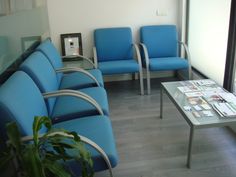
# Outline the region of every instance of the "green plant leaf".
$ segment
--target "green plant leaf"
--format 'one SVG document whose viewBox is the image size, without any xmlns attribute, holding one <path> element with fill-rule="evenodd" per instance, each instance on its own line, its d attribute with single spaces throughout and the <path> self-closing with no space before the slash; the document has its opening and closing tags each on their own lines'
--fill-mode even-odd
<svg viewBox="0 0 236 177">
<path fill-rule="evenodd" d="M 45 159 L 47 159 L 51 161 L 57 161 L 62 159 L 66 160 L 70 160 L 74 158 L 68 155 L 64 155 L 58 154 L 52 151 L 49 151 L 45 153 Z"/>
<path fill-rule="evenodd" d="M 23 156 L 23 161 L 21 165 L 22 165 L 24 170 L 27 174 L 28 176 L 37 177 L 46 177 L 44 173 L 43 166 L 41 165 L 43 165 L 40 159 L 40 157 L 36 148 L 33 144 L 29 144 L 25 150 Z"/>
<path fill-rule="evenodd" d="M 86 149 L 84 146 L 84 144 L 80 142 L 75 142 L 74 147 L 74 148 L 77 152 L 78 154 L 75 158 L 79 163 L 81 166 L 82 172 L 82 176 L 85 177 L 92 177 L 94 175 L 93 166 L 93 162 L 91 156 L 91 155 Z"/>
<path fill-rule="evenodd" d="M 51 119 L 45 116 L 39 117 L 41 116 L 35 116 L 33 126 L 33 137 L 35 145 L 36 146 L 38 146 L 38 140 L 39 142 L 38 133 L 40 129 L 41 129 L 43 125 L 48 129 L 51 129 Z"/>
<path fill-rule="evenodd" d="M 69 152 L 66 150 L 75 148 L 72 146 L 74 145 L 64 142 L 60 142 L 56 143 L 52 143 L 53 148 L 57 153 L 57 154 L 61 156 L 61 159 L 65 161 L 66 160 L 73 158 L 71 154 L 70 156 L 67 152 Z"/>
<path fill-rule="evenodd" d="M 14 147 L 17 154 L 17 155 L 21 154 L 21 139 L 20 141 L 21 137 L 17 126 L 18 125 L 15 122 L 9 123 L 6 125 L 7 133 L 9 140 L 10 145 L 12 145 Z"/>
<path fill-rule="evenodd" d="M 81 166 L 82 172 L 82 177 L 92 177 L 94 173 L 93 170 L 93 164 L 90 153 L 86 149 L 80 139 L 79 135 L 75 132 L 71 132 L 66 130 L 60 129 L 51 129 L 51 120 L 47 117 L 35 117 L 33 125 L 33 143 L 21 143 L 20 138 L 21 138 L 16 123 L 10 123 L 7 128 L 9 139 L 9 143 L 8 150 L 0 159 L 0 168 L 6 166 L 13 158 L 17 160 L 22 177 L 47 177 L 51 176 L 60 177 L 68 177 L 72 176 L 72 172 L 69 172 L 63 165 L 66 161 L 70 160 L 74 160 L 78 161 Z M 43 135 L 40 139 L 38 133 L 42 126 L 48 127 L 48 132 Z M 54 132 L 59 132 L 58 134 Z"/>
<path fill-rule="evenodd" d="M 48 170 L 49 172 L 53 174 L 53 176 L 62 177 L 71 177 L 71 176 L 70 172 L 67 171 L 64 166 L 57 162 L 55 162 L 53 163 L 52 161 L 44 160 L 43 163 L 44 168 Z"/>
<path fill-rule="evenodd" d="M 0 171 L 2 172 L 10 166 L 13 158 L 13 156 L 10 152 L 9 150 L 0 154 Z"/>
<path fill-rule="evenodd" d="M 68 134 L 73 136 L 75 141 L 78 142 L 80 141 L 80 139 L 79 135 L 75 132 L 74 131 L 70 132 L 67 131 L 67 135 Z"/>
</svg>

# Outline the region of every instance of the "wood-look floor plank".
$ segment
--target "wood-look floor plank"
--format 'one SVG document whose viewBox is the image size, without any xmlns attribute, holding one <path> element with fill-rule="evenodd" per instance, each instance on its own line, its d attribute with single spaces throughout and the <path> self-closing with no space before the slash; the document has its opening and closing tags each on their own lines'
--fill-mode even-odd
<svg viewBox="0 0 236 177">
<path fill-rule="evenodd" d="M 163 119 L 159 119 L 160 95 L 160 82 L 174 80 L 171 78 L 157 79 L 152 80 L 152 94 L 143 96 L 139 95 L 139 85 L 138 81 L 127 81 L 106 83 L 106 88 L 108 95 L 110 107 L 110 117 L 112 121 L 113 130 L 116 140 L 117 148 L 120 160 L 118 165 L 114 170 L 114 177 L 236 177 L 236 141 L 235 134 L 230 131 L 226 128 L 215 128 L 196 130 L 195 133 L 193 148 L 192 165 L 191 169 L 186 168 L 186 164 L 189 133 L 190 129 L 188 125 L 170 100 L 165 95 L 163 98 L 164 102 Z M 104 177 L 109 176 L 107 171 L 96 173 L 95 177 Z"/>
</svg>

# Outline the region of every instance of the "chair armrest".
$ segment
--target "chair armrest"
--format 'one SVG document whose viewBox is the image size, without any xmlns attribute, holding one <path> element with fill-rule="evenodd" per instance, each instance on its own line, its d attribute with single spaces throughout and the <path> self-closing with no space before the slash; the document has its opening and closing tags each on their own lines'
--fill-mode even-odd
<svg viewBox="0 0 236 177">
<path fill-rule="evenodd" d="M 96 86 L 100 86 L 100 85 L 97 79 L 91 74 L 87 71 L 81 68 L 75 67 L 64 67 L 62 68 L 56 69 L 56 72 L 59 73 L 63 72 L 63 73 L 78 72 L 83 73 L 83 74 L 88 76 L 89 77 L 93 80 L 94 80 L 94 82 L 98 85 Z"/>
<path fill-rule="evenodd" d="M 79 57 L 83 59 L 93 66 L 93 68 L 95 68 L 95 64 L 88 58 L 82 55 L 76 54 L 78 55 L 72 55 L 62 56 L 62 58 L 71 58 L 75 59 Z"/>
<path fill-rule="evenodd" d="M 142 66 L 142 63 L 141 58 L 140 51 L 137 45 L 138 44 L 132 44 L 133 47 L 136 53 L 137 59 L 140 66 Z"/>
<path fill-rule="evenodd" d="M 149 68 L 149 58 L 147 49 L 145 45 L 146 44 L 140 43 L 139 44 L 141 47 L 144 53 L 145 60 L 146 68 Z"/>
<path fill-rule="evenodd" d="M 102 108 L 100 106 L 93 98 L 86 94 L 82 92 L 73 90 L 63 89 L 65 90 L 58 90 L 53 92 L 43 93 L 43 97 L 46 99 L 53 97 L 66 96 L 71 96 L 79 98 L 84 100 L 88 102 L 96 108 L 100 115 L 104 115 Z"/>
<path fill-rule="evenodd" d="M 192 79 L 192 75 L 191 60 L 191 56 L 187 45 L 183 42 L 182 41 L 178 41 L 179 44 L 183 46 L 185 51 L 187 55 L 187 59 L 189 64 L 189 78 Z"/>
<path fill-rule="evenodd" d="M 180 41 L 178 41 L 179 44 L 183 46 L 185 51 L 187 55 L 187 58 L 191 64 L 191 58 L 190 53 L 188 47 L 184 42 Z"/>
<path fill-rule="evenodd" d="M 107 166 L 109 170 L 110 176 L 113 177 L 113 175 L 111 163 L 107 155 L 103 149 L 97 144 L 93 141 L 86 137 L 79 135 L 78 135 L 80 138 L 81 142 L 82 142 L 89 145 L 94 148 L 97 152 L 99 152 L 107 165 Z M 63 132 L 54 132 L 49 134 L 46 136 L 50 136 L 61 135 L 69 138 L 73 138 L 73 135 L 70 135 Z M 34 140 L 32 136 L 24 136 L 26 137 L 22 137 L 21 140 L 22 142 L 26 142 Z M 41 138 L 46 134 L 41 134 L 40 133 L 39 138 Z"/>
<path fill-rule="evenodd" d="M 95 68 L 98 68 L 98 64 L 97 55 L 97 51 L 95 45 L 93 48 L 93 55 Z"/>
</svg>

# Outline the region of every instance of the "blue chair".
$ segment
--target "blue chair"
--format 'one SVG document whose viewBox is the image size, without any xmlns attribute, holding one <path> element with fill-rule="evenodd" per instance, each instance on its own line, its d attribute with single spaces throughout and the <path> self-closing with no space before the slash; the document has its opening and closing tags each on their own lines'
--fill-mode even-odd
<svg viewBox="0 0 236 177">
<path fill-rule="evenodd" d="M 70 90 L 61 88 L 61 82 L 57 78 L 58 76 L 53 67 L 48 60 L 45 55 L 38 51 L 33 53 L 21 64 L 19 69 L 25 72 L 32 78 L 39 88 L 42 93 L 46 96 L 55 95 L 55 93 L 75 93 L 75 94 L 79 93 L 83 98 L 78 99 L 78 98 L 67 96 L 62 96 L 56 99 L 55 98 L 51 98 L 47 100 L 47 106 L 49 114 L 52 118 L 54 122 L 58 122 L 75 118 L 80 117 L 102 114 L 109 115 L 109 109 L 106 91 L 103 87 L 93 87 L 85 88 L 78 90 Z"/>
<path fill-rule="evenodd" d="M 141 95 L 145 94 L 144 93 L 143 82 L 143 77 L 141 61 L 139 50 L 136 44 L 133 44 L 132 40 L 132 36 L 131 29 L 127 27 L 121 28 L 110 28 L 96 29 L 94 32 L 94 39 L 95 47 L 93 48 L 95 64 L 101 71 L 103 75 L 125 74 L 126 73 L 139 73 L 140 85 Z M 136 57 L 134 57 L 134 51 L 136 51 Z"/>
<path fill-rule="evenodd" d="M 22 136 L 33 136 L 32 127 L 34 116 L 49 116 L 46 104 L 45 103 L 44 98 L 37 86 L 31 78 L 25 73 L 21 71 L 16 71 L 0 88 L 0 132 L 6 141 L 6 129 L 5 124 L 11 122 L 16 122 L 21 132 Z M 59 123 L 53 124 L 53 128 L 62 128 L 70 131 L 74 131 L 78 133 L 82 140 L 86 145 L 91 154 L 94 164 L 94 171 L 100 171 L 108 169 L 112 177 L 112 168 L 116 166 L 118 162 L 118 157 L 114 138 L 112 130 L 111 122 L 107 116 L 97 115 L 95 116 L 84 117 L 81 119 L 76 119 Z M 76 166 L 76 162 L 70 160 L 69 164 L 72 171 L 77 175 L 81 174 L 80 168 Z M 46 129 L 42 128 L 40 133 L 42 134 L 46 133 Z"/>
<path fill-rule="evenodd" d="M 104 86 L 102 75 L 101 71 L 97 69 L 84 70 L 84 69 L 76 67 L 63 67 L 62 58 L 53 44 L 49 39 L 47 39 L 41 43 L 36 49 L 44 54 L 50 62 L 57 73 L 57 75 L 58 79 L 61 83 L 60 87 L 63 89 L 77 89 L 90 87 L 99 86 Z M 85 61 L 89 62 L 92 66 L 94 65 L 91 61 L 91 60 L 83 56 L 79 56 L 80 57 L 82 57 Z M 76 58 L 77 56 L 73 56 Z"/>
<path fill-rule="evenodd" d="M 140 43 L 142 50 L 142 61 L 143 65 L 146 69 L 147 73 L 147 80 L 148 94 L 152 93 L 151 92 L 150 71 L 161 71 L 178 70 L 187 69 L 190 80 L 191 78 L 191 72 L 192 74 L 191 68 L 190 57 L 188 49 L 186 45 L 182 42 L 178 41 L 178 36 L 176 26 L 172 25 L 155 25 L 153 26 L 145 26 L 141 27 L 140 32 Z M 178 44 L 183 45 L 186 51 L 188 56 L 188 61 L 184 58 L 179 57 L 179 49 Z"/>
</svg>

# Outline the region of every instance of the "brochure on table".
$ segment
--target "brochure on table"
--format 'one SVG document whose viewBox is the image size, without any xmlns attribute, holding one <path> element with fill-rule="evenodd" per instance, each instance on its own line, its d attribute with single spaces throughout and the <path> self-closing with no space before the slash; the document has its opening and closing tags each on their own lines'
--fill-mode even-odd
<svg viewBox="0 0 236 177">
<path fill-rule="evenodd" d="M 217 85 L 214 81 L 207 79 L 205 80 L 199 80 L 187 81 L 181 82 L 182 86 L 178 87 L 178 90 L 184 94 L 185 94 L 190 105 L 191 106 L 184 106 L 184 110 L 187 111 L 192 111 L 193 115 L 196 117 L 208 117 L 213 116 L 212 112 L 210 111 L 212 107 L 221 117 L 236 117 L 236 96 L 233 94 L 228 92 L 222 88 Z"/>
</svg>

